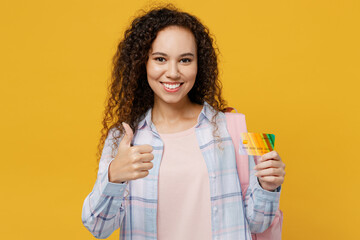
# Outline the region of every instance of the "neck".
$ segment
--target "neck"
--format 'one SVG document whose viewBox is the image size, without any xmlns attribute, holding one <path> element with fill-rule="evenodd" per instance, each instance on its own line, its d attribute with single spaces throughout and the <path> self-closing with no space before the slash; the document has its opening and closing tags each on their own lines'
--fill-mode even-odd
<svg viewBox="0 0 360 240">
<path fill-rule="evenodd" d="M 194 109 L 198 109 L 197 104 L 192 103 L 189 98 L 184 98 L 181 102 L 175 103 L 174 104 L 170 103 L 166 103 L 162 101 L 159 99 L 155 99 L 154 102 L 154 106 L 152 110 L 152 120 L 155 125 L 159 123 L 167 124 L 165 123 L 173 124 L 183 120 L 185 118 L 193 118 L 198 116 L 198 112 Z"/>
</svg>

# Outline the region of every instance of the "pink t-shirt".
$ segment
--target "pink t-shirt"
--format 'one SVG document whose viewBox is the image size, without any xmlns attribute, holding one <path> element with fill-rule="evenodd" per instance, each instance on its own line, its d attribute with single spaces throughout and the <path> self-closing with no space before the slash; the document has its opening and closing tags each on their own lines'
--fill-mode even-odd
<svg viewBox="0 0 360 240">
<path fill-rule="evenodd" d="M 159 134 L 164 143 L 164 150 L 159 173 L 158 203 L 157 222 L 158 240 L 193 240 L 212 240 L 211 225 L 211 214 L 210 191 L 209 181 L 207 167 L 199 147 L 195 132 L 195 127 L 183 131 L 170 134 Z"/>
</svg>

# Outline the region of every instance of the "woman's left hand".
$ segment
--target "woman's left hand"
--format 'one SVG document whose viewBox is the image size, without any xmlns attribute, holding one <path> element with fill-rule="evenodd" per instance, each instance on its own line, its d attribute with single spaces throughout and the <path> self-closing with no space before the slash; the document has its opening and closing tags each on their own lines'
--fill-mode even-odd
<svg viewBox="0 0 360 240">
<path fill-rule="evenodd" d="M 284 181 L 285 171 L 285 165 L 276 151 L 272 151 L 263 155 L 257 160 L 258 164 L 253 168 L 258 171 L 254 174 L 258 177 L 260 184 L 262 188 L 269 191 L 273 191 L 279 187 Z"/>
</svg>

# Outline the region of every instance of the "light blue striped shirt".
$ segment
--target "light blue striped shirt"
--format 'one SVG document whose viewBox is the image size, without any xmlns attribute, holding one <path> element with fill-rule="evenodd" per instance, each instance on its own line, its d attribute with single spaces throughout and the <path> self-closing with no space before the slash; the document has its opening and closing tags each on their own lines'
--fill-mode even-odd
<svg viewBox="0 0 360 240">
<path fill-rule="evenodd" d="M 211 120 L 215 111 L 206 101 L 198 118 L 198 122 L 195 128 L 198 143 L 207 166 L 210 186 L 212 240 L 236 240 L 240 239 L 251 240 L 251 233 L 262 232 L 269 227 L 279 206 L 280 186 L 275 193 L 261 189 L 255 174 L 253 157 L 249 157 L 250 177 L 250 184 L 243 202 L 242 194 L 236 166 L 234 146 L 226 127 L 226 119 L 224 114 L 220 112 L 217 117 L 218 138 L 213 137 L 213 127 Z M 96 181 L 92 191 L 85 199 L 82 211 L 82 220 L 85 227 L 97 238 L 107 238 L 114 231 L 120 227 L 120 240 L 140 240 L 157 239 L 157 217 L 158 183 L 159 170 L 163 151 L 163 143 L 151 119 L 151 109 L 149 109 L 136 130 L 133 141 L 133 145 L 149 144 L 153 146 L 153 167 L 145 178 L 130 181 L 123 184 L 112 183 L 108 181 L 108 167 L 116 154 L 112 150 L 112 131 L 110 131 L 105 143 L 99 165 L 99 169 Z"/>
</svg>

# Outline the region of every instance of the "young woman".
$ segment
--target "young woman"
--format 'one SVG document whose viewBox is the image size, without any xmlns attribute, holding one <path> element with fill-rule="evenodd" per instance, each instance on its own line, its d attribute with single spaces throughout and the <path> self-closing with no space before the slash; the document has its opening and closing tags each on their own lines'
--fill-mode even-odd
<svg viewBox="0 0 360 240">
<path fill-rule="evenodd" d="M 221 85 L 218 79 L 217 54 L 207 28 L 203 26 L 196 17 L 170 6 L 151 10 L 133 21 L 119 45 L 114 60 L 114 65 L 110 95 L 105 113 L 103 135 L 100 145 L 102 150 L 97 179 L 92 192 L 85 199 L 82 212 L 82 221 L 86 228 L 97 238 L 106 238 L 115 230 L 120 227 L 120 239 L 158 239 L 162 240 L 191 239 L 251 239 L 251 232 L 262 232 L 270 225 L 279 204 L 280 187 L 284 180 L 284 164 L 278 154 L 274 151 L 262 156 L 259 163 L 255 168 L 257 172 L 251 170 L 250 183 L 245 200 L 243 202 L 236 167 L 234 147 L 226 127 L 226 120 L 222 111 L 226 106 L 221 94 Z"/>
</svg>

